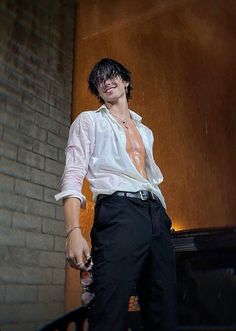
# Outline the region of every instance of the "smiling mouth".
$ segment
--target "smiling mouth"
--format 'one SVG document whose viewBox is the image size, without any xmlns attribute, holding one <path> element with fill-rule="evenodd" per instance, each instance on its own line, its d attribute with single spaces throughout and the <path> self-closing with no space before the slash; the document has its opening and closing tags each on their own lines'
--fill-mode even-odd
<svg viewBox="0 0 236 331">
<path fill-rule="evenodd" d="M 104 93 L 106 93 L 115 88 L 117 86 L 111 86 L 113 87 L 109 87 L 104 90 Z"/>
</svg>

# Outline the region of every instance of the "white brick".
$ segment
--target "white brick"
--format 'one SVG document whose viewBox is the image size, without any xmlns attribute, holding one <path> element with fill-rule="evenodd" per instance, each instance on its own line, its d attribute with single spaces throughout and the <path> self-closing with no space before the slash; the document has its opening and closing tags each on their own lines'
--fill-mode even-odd
<svg viewBox="0 0 236 331">
<path fill-rule="evenodd" d="M 56 188 L 57 186 L 57 178 L 55 175 L 43 172 L 43 171 L 36 169 L 32 169 L 31 181 L 38 184 L 51 188 Z"/>
<path fill-rule="evenodd" d="M 52 94 L 51 94 L 49 99 L 49 103 L 58 110 L 64 113 L 65 113 L 66 118 L 69 118 L 68 114 L 70 114 L 71 110 L 71 103 L 69 103 L 61 98 L 60 96 L 56 96 Z M 69 61 L 69 65 L 71 69 L 71 64 Z M 66 60 L 68 59 L 64 58 L 65 62 L 67 62 Z M 65 66 L 65 63 L 64 64 Z"/>
<path fill-rule="evenodd" d="M 64 165 L 60 163 L 57 161 L 52 160 L 50 159 L 46 159 L 45 168 L 45 169 L 47 172 L 55 174 L 61 177 L 63 173 L 64 169 Z"/>
<path fill-rule="evenodd" d="M 52 250 L 54 241 L 53 240 L 53 236 L 47 234 L 43 234 L 27 232 L 26 235 L 26 247 L 36 249 L 48 250 Z"/>
<path fill-rule="evenodd" d="M 35 331 L 38 326 L 63 314 L 63 293 L 65 274 L 64 267 L 65 263 L 63 246 L 64 234 L 64 222 L 55 221 L 56 211 L 56 203 L 53 196 L 57 192 L 58 178 L 64 170 L 64 149 L 70 122 L 72 66 L 73 16 L 74 7 L 64 7 L 67 19 L 63 27 L 70 40 L 66 39 L 64 45 L 60 44 L 61 38 L 60 23 L 57 19 L 52 23 L 50 34 L 41 17 L 60 7 L 52 8 L 37 2 L 36 6 L 17 7 L 13 1 L 11 6 L 7 6 L 5 0 L 0 5 L 4 13 L 1 23 L 0 36 L 0 48 L 5 51 L 0 53 L 0 79 L 5 79 L 4 86 L 0 93 L 0 110 L 2 114 L 0 121 L 0 154 L 3 158 L 0 162 L 2 169 L 0 177 L 1 188 L 0 197 L 0 226 L 7 228 L 8 238 L 0 231 L 0 238 L 5 240 L 5 244 L 0 246 L 0 283 L 5 282 L 0 287 L 0 328 L 5 331 Z M 12 29 L 17 8 L 24 14 L 19 19 L 19 32 L 16 40 L 9 40 L 9 33 Z M 37 26 L 37 32 L 34 36 L 36 48 L 28 47 L 27 38 L 23 38 L 19 44 L 20 35 L 27 37 L 30 32 L 30 27 Z M 18 246 L 18 233 L 23 233 L 27 239 L 27 246 Z M 57 218 L 61 218 L 61 211 L 57 208 Z M 34 169 L 45 171 L 35 173 Z M 15 159 L 18 162 L 8 162 Z M 48 144 L 46 142 L 49 133 Z M 40 263 L 44 266 L 39 267 Z"/>
<path fill-rule="evenodd" d="M 12 193 L 4 192 L 0 192 L 0 208 L 16 211 L 25 212 L 27 208 L 27 199 L 18 195 L 16 195 Z"/>
<path fill-rule="evenodd" d="M 14 187 L 14 179 L 11 177 L 0 173 L 0 191 L 10 192 L 13 191 Z"/>
<path fill-rule="evenodd" d="M 7 111 L 9 111 L 14 114 L 22 118 L 24 118 L 29 121 L 29 119 L 32 123 L 34 119 L 34 115 L 33 111 L 26 107 L 21 105 L 21 103 L 15 101 L 15 100 L 8 98 L 7 101 Z M 22 99 L 22 94 L 21 97 Z"/>
<path fill-rule="evenodd" d="M 46 285 L 42 286 L 39 286 L 38 289 L 39 298 L 39 302 L 64 302 L 64 286 L 52 285 Z"/>
<path fill-rule="evenodd" d="M 48 144 L 42 142 L 36 141 L 35 141 L 33 145 L 33 151 L 41 155 L 51 158 L 55 160 L 57 160 L 57 156 L 58 152 L 57 153 L 57 148 Z"/>
<path fill-rule="evenodd" d="M 55 133 L 55 134 L 59 134 L 59 123 L 48 117 L 42 115 L 38 113 L 36 113 L 35 116 L 35 123 L 41 127 L 45 129 Z"/>
<path fill-rule="evenodd" d="M 52 320 L 59 316 L 63 314 L 63 303 L 54 303 L 53 305 L 50 303 L 46 304 L 46 303 L 37 304 L 29 303 L 27 304 L 19 304 L 21 305 L 14 304 L 4 305 L 0 305 L 0 312 L 2 323 L 19 323 L 23 322 L 23 323 L 35 321 L 39 321 L 43 319 L 48 319 Z"/>
<path fill-rule="evenodd" d="M 63 206 L 61 206 L 57 205 L 56 208 L 56 219 L 61 220 L 63 220 L 64 222 L 65 216 L 64 218 L 64 213 Z"/>
<path fill-rule="evenodd" d="M 64 101 L 65 101 L 69 104 L 71 104 L 71 97 L 72 99 L 71 91 L 68 92 L 64 87 L 65 86 L 60 85 L 56 85 L 54 80 L 51 85 L 52 94 L 55 95 L 60 96 L 58 97 Z M 67 112 L 69 110 L 67 109 L 66 108 L 66 113 L 69 114 L 70 112 L 71 111 Z"/>
<path fill-rule="evenodd" d="M 20 247 L 23 247 L 25 244 L 25 232 L 20 230 L 6 227 L 0 226 L 0 245 L 12 245 Z"/>
<path fill-rule="evenodd" d="M 58 89 L 58 93 L 55 89 L 55 85 L 53 85 L 52 89 L 52 93 L 55 95 L 59 95 L 62 100 L 67 102 L 67 103 L 71 105 L 71 97 L 72 99 L 71 91 L 68 92 L 64 87 L 60 86 L 58 86 L 57 91 Z M 66 114 L 70 114 L 70 110 L 69 113 L 67 108 L 66 113 Z"/>
<path fill-rule="evenodd" d="M 68 125 L 70 125 L 70 121 L 69 116 L 67 116 L 64 112 L 58 111 L 55 107 L 51 106 L 50 105 L 49 117 L 53 119 L 62 124 L 70 126 Z"/>
<path fill-rule="evenodd" d="M 59 152 L 58 161 L 60 161 L 64 166 L 65 162 L 65 151 L 60 149 L 59 148 Z"/>
<path fill-rule="evenodd" d="M 39 140 L 44 141 L 46 140 L 47 135 L 47 131 L 34 124 L 33 124 L 30 122 L 25 120 L 21 120 L 20 123 L 20 131 L 25 132 L 27 132 L 27 136 L 28 135 Z"/>
<path fill-rule="evenodd" d="M 15 146 L 6 142 L 5 142 L 1 140 L 0 143 L 0 156 L 3 156 L 9 159 L 15 160 L 17 155 L 17 146 Z"/>
<path fill-rule="evenodd" d="M 11 264 L 8 262 L 10 262 L 9 258 L 10 258 L 9 246 L 4 245 L 0 245 L 0 263 L 1 261 L 0 265 L 2 266 L 6 265 L 6 266 Z M 20 248 L 18 247 L 17 247 L 18 249 Z"/>
<path fill-rule="evenodd" d="M 3 331 L 35 331 L 35 323 L 22 323 L 18 324 L 1 324 L 1 327 Z"/>
<path fill-rule="evenodd" d="M 1 225 L 6 227 L 10 227 L 12 222 L 12 212 L 8 210 L 2 209 L 0 209 L 0 223 Z"/>
<path fill-rule="evenodd" d="M 30 182 L 18 179 L 16 179 L 15 182 L 15 192 L 21 195 L 24 195 L 33 198 L 41 200 L 43 196 L 43 187 L 39 185 L 31 183 Z"/>
<path fill-rule="evenodd" d="M 21 101 L 22 96 L 21 92 L 23 92 L 18 88 L 12 85 L 6 81 L 2 80 L 3 84 L 0 85 L 0 93 L 3 93 L 8 96 L 12 99 L 16 100 L 19 104 Z"/>
<path fill-rule="evenodd" d="M 2 138 L 3 134 L 3 127 L 0 123 L 0 138 Z"/>
<path fill-rule="evenodd" d="M 67 139 L 64 138 L 54 134 L 50 132 L 48 132 L 48 136 L 47 141 L 49 144 L 62 149 L 65 149 L 67 144 Z"/>
<path fill-rule="evenodd" d="M 20 85 L 24 92 L 28 94 L 28 93 L 32 94 L 36 96 L 40 99 L 47 100 L 49 92 L 43 88 L 42 88 L 36 84 L 28 77 L 24 76 L 22 76 L 20 80 Z"/>
<path fill-rule="evenodd" d="M 44 267 L 63 268 L 65 265 L 66 260 L 65 259 L 65 254 L 60 252 L 54 252 L 42 251 L 40 254 L 40 266 Z"/>
<path fill-rule="evenodd" d="M 69 131 L 69 126 L 67 126 L 60 124 L 60 128 L 59 135 L 67 139 L 68 139 Z"/>
<path fill-rule="evenodd" d="M 52 269 L 50 268 L 43 268 L 20 266 L 21 267 L 7 266 L 0 266 L 0 280 L 5 283 L 24 284 L 46 284 L 51 283 L 52 279 Z M 55 277 L 54 272 L 53 274 L 53 280 Z"/>
<path fill-rule="evenodd" d="M 0 304 L 5 302 L 5 295 L 6 289 L 5 285 L 0 285 Z"/>
<path fill-rule="evenodd" d="M 51 202 L 55 204 L 55 194 L 59 193 L 58 192 L 58 190 L 48 189 L 49 188 L 44 188 L 44 200 L 48 202 Z"/>
<path fill-rule="evenodd" d="M 64 252 L 65 252 L 65 238 L 60 237 L 56 236 L 55 239 L 55 243 L 54 247 L 55 251 Z"/>
<path fill-rule="evenodd" d="M 58 221 L 52 220 L 47 218 L 43 220 L 43 228 L 42 232 L 45 233 L 62 236 L 65 236 L 65 226 L 64 222 L 60 221 Z"/>
<path fill-rule="evenodd" d="M 56 188 L 57 192 L 60 191 L 61 185 L 61 176 L 57 176 L 57 183 Z"/>
<path fill-rule="evenodd" d="M 23 105 L 27 105 L 28 106 L 34 110 L 35 110 L 46 115 L 48 115 L 49 111 L 49 105 L 45 101 L 41 100 L 37 97 L 31 94 L 24 94 L 22 98 L 22 101 Z"/>
<path fill-rule="evenodd" d="M 6 127 L 4 133 L 3 138 L 4 140 L 15 145 L 22 147 L 26 149 L 31 150 L 33 146 L 33 139 L 30 137 L 13 129 L 7 128 Z"/>
<path fill-rule="evenodd" d="M 6 65 L 1 64 L 0 66 L 0 70 L 2 78 L 4 78 L 10 85 L 14 85 L 15 87 L 19 85 L 19 76 L 15 70 L 9 66 L 5 64 Z"/>
<path fill-rule="evenodd" d="M 15 161 L 9 160 L 2 157 L 0 160 L 0 171 L 3 173 L 16 177 L 26 179 L 30 179 L 31 171 L 30 167 L 21 164 Z"/>
<path fill-rule="evenodd" d="M 6 288 L 6 303 L 26 303 L 33 302 L 37 301 L 37 297 L 38 291 L 37 286 L 29 285 L 8 285 Z"/>
<path fill-rule="evenodd" d="M 24 77 L 21 77 L 20 83 L 27 92 L 29 92 L 37 97 L 37 99 L 44 100 L 48 100 L 48 96 L 49 94 L 48 90 L 49 88 L 49 84 L 48 79 L 44 76 L 40 75 L 40 73 L 39 72 L 38 79 L 32 79 L 32 77 L 24 75 Z M 42 86 L 42 85 L 42 78 L 43 76 L 44 86 Z"/>
<path fill-rule="evenodd" d="M 28 213 L 40 216 L 51 217 L 51 218 L 55 217 L 55 207 L 53 204 L 40 201 L 31 199 L 29 199 L 24 211 Z"/>
<path fill-rule="evenodd" d="M 38 216 L 34 215 L 27 214 L 23 213 L 14 212 L 12 218 L 12 227 L 14 228 L 23 229 L 31 231 L 34 231 L 41 232 L 42 222 L 42 218 Z"/>
<path fill-rule="evenodd" d="M 53 284 L 57 284 L 62 285 L 65 283 L 65 269 L 53 269 Z"/>
<path fill-rule="evenodd" d="M 44 167 L 45 157 L 42 156 L 38 154 L 28 151 L 24 149 L 19 148 L 17 160 L 28 165 L 36 168 L 43 169 Z"/>
<path fill-rule="evenodd" d="M 0 93 L 0 107 L 1 111 L 2 111 L 6 109 L 7 97 L 4 95 Z"/>
<path fill-rule="evenodd" d="M 7 246 L 9 247 L 4 246 L 0 246 L 0 250 L 1 264 L 3 266 L 7 266 L 20 267 L 25 266 L 29 267 L 33 266 L 37 267 L 39 265 L 40 257 L 40 250 L 32 249 L 21 247 L 14 247 L 15 245 L 13 246 Z"/>
<path fill-rule="evenodd" d="M 3 124 L 5 125 L 3 126 L 7 126 L 15 129 L 19 128 L 19 118 L 18 118 L 14 115 L 8 112 L 5 112 L 1 114 L 0 119 L 0 123 Z"/>
</svg>

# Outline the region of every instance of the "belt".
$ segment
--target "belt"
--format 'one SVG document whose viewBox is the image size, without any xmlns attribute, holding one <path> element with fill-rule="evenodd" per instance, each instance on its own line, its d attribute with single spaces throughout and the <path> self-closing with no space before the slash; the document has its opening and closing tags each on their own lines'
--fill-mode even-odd
<svg viewBox="0 0 236 331">
<path fill-rule="evenodd" d="M 148 200 L 159 200 L 157 196 L 151 192 L 149 191 L 144 190 L 140 190 L 140 191 L 135 192 L 117 191 L 110 195 L 108 194 L 99 194 L 97 198 L 97 202 L 102 199 L 106 197 L 110 197 L 115 196 L 124 197 L 135 198 L 143 200 L 143 201 Z"/>
</svg>

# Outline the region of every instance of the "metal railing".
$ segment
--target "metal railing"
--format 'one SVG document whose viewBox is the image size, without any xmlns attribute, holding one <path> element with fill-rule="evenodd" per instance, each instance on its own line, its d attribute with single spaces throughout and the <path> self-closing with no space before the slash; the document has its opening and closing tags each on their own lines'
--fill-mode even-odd
<svg viewBox="0 0 236 331">
<path fill-rule="evenodd" d="M 69 326 L 69 325 L 74 324 L 75 328 L 75 331 L 86 331 L 86 327 L 87 311 L 88 308 L 86 306 L 82 306 L 70 312 L 47 324 L 39 329 L 38 331 L 67 331 Z M 128 312 L 128 316 L 127 331 L 141 331 L 142 329 L 140 322 L 139 312 L 137 311 L 130 311 L 132 312 Z"/>
</svg>

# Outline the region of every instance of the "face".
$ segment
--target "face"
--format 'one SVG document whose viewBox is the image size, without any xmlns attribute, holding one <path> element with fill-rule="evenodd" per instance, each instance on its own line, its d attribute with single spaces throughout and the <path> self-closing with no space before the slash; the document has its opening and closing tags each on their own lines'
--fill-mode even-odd
<svg viewBox="0 0 236 331">
<path fill-rule="evenodd" d="M 120 76 L 116 76 L 116 77 L 109 79 L 106 80 L 100 84 L 99 85 L 97 88 L 99 93 L 99 95 L 104 101 L 105 102 L 110 102 L 112 103 L 118 101 L 119 98 L 126 98 L 126 94 L 125 89 L 128 85 L 128 83 L 123 81 Z"/>
</svg>

